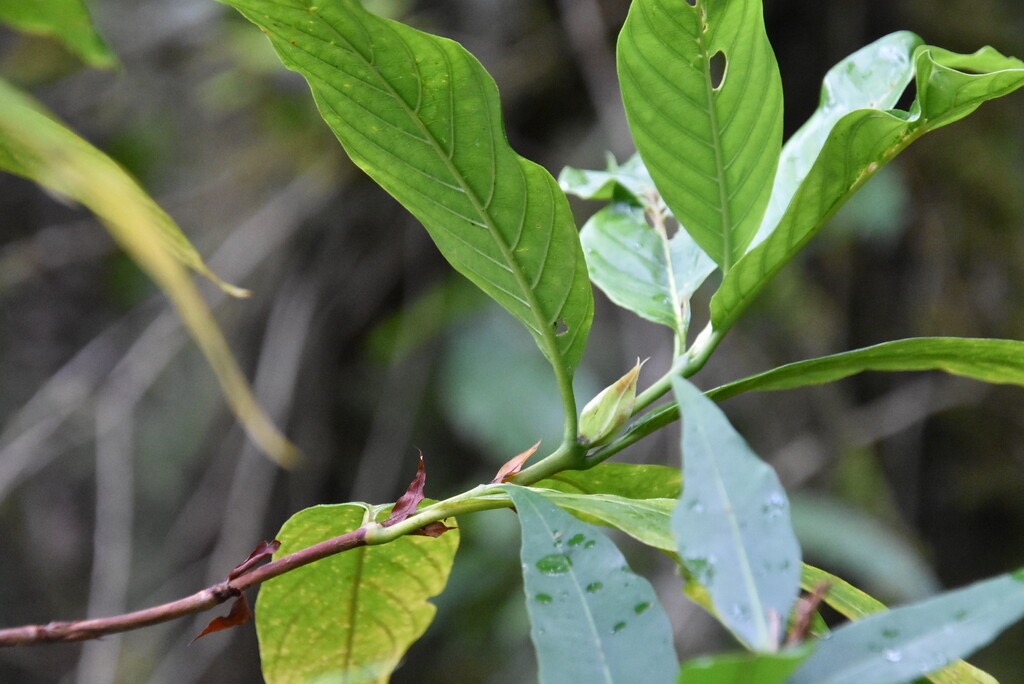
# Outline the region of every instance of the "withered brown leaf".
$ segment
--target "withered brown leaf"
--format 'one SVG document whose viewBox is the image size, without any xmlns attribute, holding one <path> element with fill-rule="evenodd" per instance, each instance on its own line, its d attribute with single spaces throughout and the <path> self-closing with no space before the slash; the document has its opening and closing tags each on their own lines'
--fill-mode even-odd
<svg viewBox="0 0 1024 684">
<path fill-rule="evenodd" d="M 202 632 L 195 637 L 190 643 L 194 643 L 198 639 L 211 633 L 224 630 L 241 625 L 251 620 L 253 616 L 244 594 L 240 594 L 237 599 L 233 603 L 228 615 L 215 617 Z"/>
<path fill-rule="evenodd" d="M 404 494 L 397 500 L 388 519 L 381 525 L 386 526 L 391 526 L 404 520 L 414 513 L 420 502 L 424 499 L 425 471 L 424 458 L 421 451 L 416 475 Z"/>
<path fill-rule="evenodd" d="M 536 452 L 542 441 L 538 441 L 533 446 L 512 458 L 501 467 L 490 484 L 497 484 L 506 482 L 521 470 L 526 461 Z"/>
<path fill-rule="evenodd" d="M 228 581 L 235 579 L 257 565 L 265 559 L 269 558 L 279 549 L 281 544 L 277 539 L 270 542 L 262 541 L 249 555 L 247 559 L 233 569 L 228 575 Z"/>
</svg>

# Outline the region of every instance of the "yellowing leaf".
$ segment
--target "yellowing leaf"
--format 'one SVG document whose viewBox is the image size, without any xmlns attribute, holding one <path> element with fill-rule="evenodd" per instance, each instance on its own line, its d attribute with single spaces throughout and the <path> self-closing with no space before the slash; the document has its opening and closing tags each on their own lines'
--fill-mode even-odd
<svg viewBox="0 0 1024 684">
<path fill-rule="evenodd" d="M 190 277 L 188 267 L 211 279 L 229 294 L 244 296 L 247 291 L 227 284 L 215 277 L 173 221 L 120 166 L 107 156 L 61 124 L 39 104 L 7 83 L 0 81 L 0 169 L 25 177 L 58 194 L 79 202 L 96 214 L 116 241 L 162 289 L 174 304 L 186 327 L 207 358 L 232 409 L 256 444 L 283 466 L 293 463 L 299 453 L 278 431 L 257 403 L 244 376 L 236 363 L 216 322 Z"/>
</svg>

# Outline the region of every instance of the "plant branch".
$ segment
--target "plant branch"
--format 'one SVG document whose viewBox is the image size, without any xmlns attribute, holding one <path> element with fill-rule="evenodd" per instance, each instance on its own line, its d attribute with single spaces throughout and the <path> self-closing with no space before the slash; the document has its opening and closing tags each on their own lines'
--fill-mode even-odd
<svg viewBox="0 0 1024 684">
<path fill-rule="evenodd" d="M 487 485 L 482 485 L 455 497 L 430 505 L 399 523 L 386 527 L 377 522 L 369 523 L 349 532 L 326 540 L 247 571 L 235 577 L 207 587 L 189 596 L 160 605 L 116 616 L 72 621 L 56 621 L 41 625 L 28 625 L 0 630 L 0 647 L 34 645 L 43 643 L 84 641 L 170 621 L 182 617 L 203 612 L 240 595 L 247 589 L 314 562 L 358 547 L 384 544 L 416 531 L 429 524 L 459 514 L 491 509 L 511 507 L 511 502 L 497 490 Z"/>
</svg>

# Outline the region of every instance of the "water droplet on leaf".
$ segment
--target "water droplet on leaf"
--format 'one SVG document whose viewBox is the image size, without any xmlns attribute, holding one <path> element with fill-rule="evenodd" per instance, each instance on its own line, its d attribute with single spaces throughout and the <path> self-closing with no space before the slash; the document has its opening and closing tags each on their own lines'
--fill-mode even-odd
<svg viewBox="0 0 1024 684">
<path fill-rule="evenodd" d="M 541 593 L 535 594 L 535 599 L 538 603 L 545 604 L 550 604 L 553 600 L 551 596 L 547 594 Z"/>
<path fill-rule="evenodd" d="M 625 629 L 628 624 L 624 621 L 620 621 L 613 626 L 612 633 L 618 633 Z"/>
<path fill-rule="evenodd" d="M 577 546 L 581 544 L 586 541 L 585 535 L 581 533 L 578 533 L 571 538 L 568 542 L 568 546 Z"/>
<path fill-rule="evenodd" d="M 551 575 L 568 573 L 572 566 L 571 558 L 562 554 L 552 554 L 543 557 L 537 561 L 535 565 L 540 572 Z"/>
<path fill-rule="evenodd" d="M 902 659 L 902 654 L 900 651 L 889 649 L 885 650 L 883 655 L 886 661 L 892 663 L 899 663 Z"/>
<path fill-rule="evenodd" d="M 586 586 L 586 591 L 589 593 L 595 593 L 599 591 L 603 588 L 603 584 L 600 582 L 592 582 Z"/>
<path fill-rule="evenodd" d="M 639 615 L 646 611 L 651 606 L 651 602 L 642 602 L 634 605 L 634 612 Z"/>
</svg>

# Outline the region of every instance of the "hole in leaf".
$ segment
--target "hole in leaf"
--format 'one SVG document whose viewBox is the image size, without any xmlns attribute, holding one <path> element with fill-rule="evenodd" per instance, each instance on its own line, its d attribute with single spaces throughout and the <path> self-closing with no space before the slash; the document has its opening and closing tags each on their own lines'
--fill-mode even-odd
<svg viewBox="0 0 1024 684">
<path fill-rule="evenodd" d="M 727 60 L 724 52 L 718 50 L 711 58 L 709 62 L 709 70 L 713 88 L 717 90 L 721 87 L 725 79 L 727 68 Z"/>
<path fill-rule="evenodd" d="M 554 329 L 556 336 L 561 336 L 566 334 L 570 329 L 563 319 L 559 319 L 554 325 Z"/>
<path fill-rule="evenodd" d="M 697 1 L 698 0 L 685 0 L 689 6 L 690 5 L 692 7 L 696 7 Z"/>
</svg>

